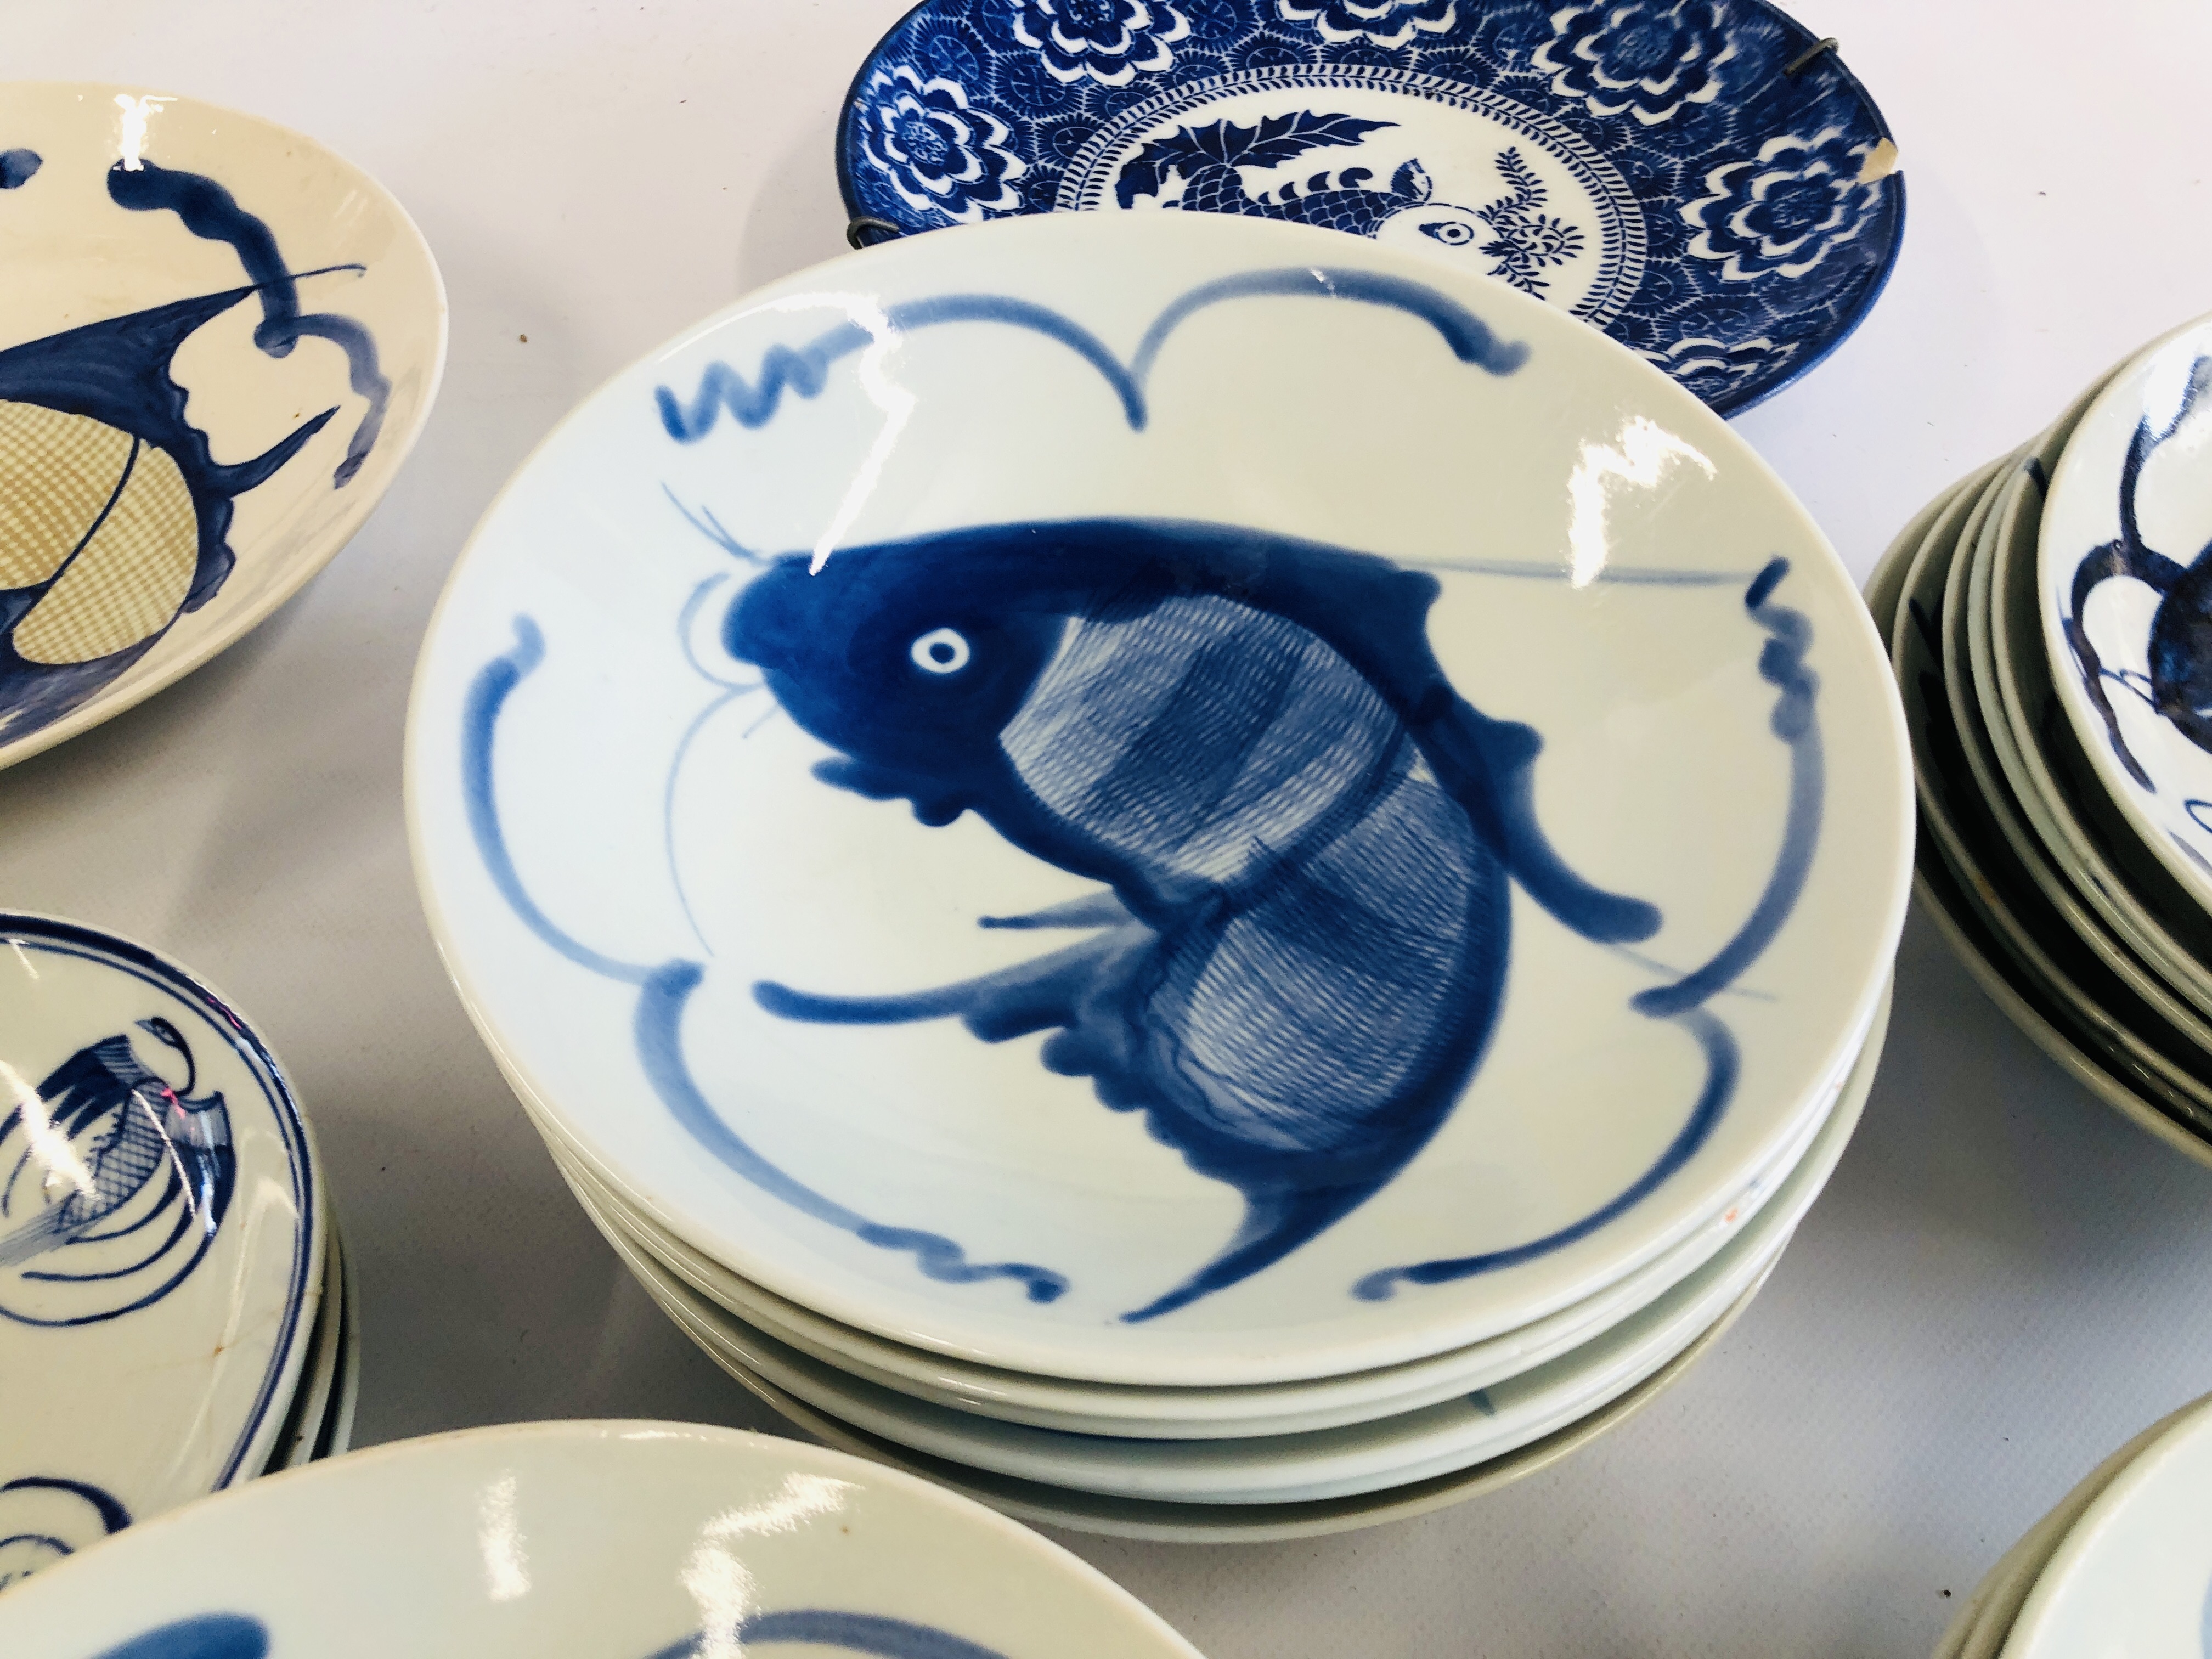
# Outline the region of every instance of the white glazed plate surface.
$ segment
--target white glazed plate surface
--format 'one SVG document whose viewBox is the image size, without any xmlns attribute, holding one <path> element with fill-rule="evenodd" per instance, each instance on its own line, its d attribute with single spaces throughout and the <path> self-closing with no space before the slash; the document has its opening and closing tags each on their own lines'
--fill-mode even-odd
<svg viewBox="0 0 2212 1659">
<path fill-rule="evenodd" d="M 895 1339 L 1014 1369 L 1137 1383 L 1251 1383 L 1370 1368 L 1479 1340 L 1587 1297 L 1694 1233 L 1817 1111 L 1874 1006 L 1901 921 L 1911 829 L 1902 719 L 1867 615 L 1830 548 L 1771 473 L 1716 416 L 1620 348 L 1526 295 L 1348 237 L 1206 216 L 1051 215 L 921 237 L 799 275 L 719 316 L 609 384 L 550 438 L 484 520 L 433 622 L 410 715 L 410 818 L 428 912 L 467 1006 L 520 1090 L 666 1229 L 778 1294 Z"/>
<path fill-rule="evenodd" d="M 493 1429 L 411 1442 L 275 1476 L 123 1538 L 0 1599 L 0 1650 L 16 1659 L 536 1659 L 566 1653 L 623 1659 L 796 1652 L 876 1656 L 876 1659 L 1197 1659 L 1194 1650 L 1126 1593 L 1063 1550 L 963 1498 L 844 1454 L 758 1435 L 678 1425 L 584 1422 Z"/>
<path fill-rule="evenodd" d="M 26 757 L 133 704 L 205 661 L 266 617 L 345 544 L 392 479 L 429 411 L 443 365 L 447 312 L 436 266 L 405 212 L 373 180 L 300 133 L 167 94 L 94 84 L 0 84 L 0 767 Z"/>
<path fill-rule="evenodd" d="M 259 1473 L 275 1446 L 308 1349 L 323 1281 L 325 1228 L 310 1141 L 273 1057 L 222 1000 L 149 951 L 68 923 L 0 914 L 0 1586 L 43 1569 L 113 1531 Z"/>
</svg>

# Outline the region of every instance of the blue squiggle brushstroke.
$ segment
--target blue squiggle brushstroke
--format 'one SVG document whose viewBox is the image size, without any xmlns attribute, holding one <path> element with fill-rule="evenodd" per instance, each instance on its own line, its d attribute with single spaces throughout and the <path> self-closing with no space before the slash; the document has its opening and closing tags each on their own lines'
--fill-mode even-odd
<svg viewBox="0 0 2212 1659">
<path fill-rule="evenodd" d="M 189 1618 L 155 1628 L 102 1651 L 95 1659 L 265 1659 L 270 1647 L 268 1630 L 259 1620 L 234 1613 L 209 1613 Z"/>
<path fill-rule="evenodd" d="M 882 1659 L 1005 1659 L 1000 1652 L 933 1626 L 886 1616 L 819 1609 L 801 1609 L 756 1614 L 741 1621 L 734 1633 L 738 1650 L 754 1644 L 786 1644 L 830 1646 Z M 647 1659 L 697 1659 L 708 1650 L 705 1636 L 690 1637 L 654 1652 Z"/>
<path fill-rule="evenodd" d="M 1745 608 L 1771 635 L 1759 657 L 1759 674 L 1780 690 L 1771 727 L 1790 752 L 1792 783 L 1781 849 L 1765 888 L 1743 927 L 1707 963 L 1672 984 L 1640 993 L 1631 1006 L 1651 1018 L 1671 1019 L 1691 1032 L 1705 1053 L 1707 1076 L 1704 1090 L 1685 1127 L 1632 1186 L 1593 1213 L 1543 1238 L 1506 1249 L 1374 1272 L 1356 1281 L 1352 1293 L 1364 1300 L 1388 1299 L 1400 1283 L 1427 1285 L 1451 1282 L 1527 1262 L 1588 1237 L 1641 1201 L 1686 1164 L 1707 1140 L 1733 1096 L 1740 1065 L 1740 1054 L 1730 1030 L 1702 1006 L 1728 988 L 1754 963 L 1787 921 L 1808 878 L 1823 817 L 1826 764 L 1817 716 L 1818 678 L 1803 661 L 1814 639 L 1811 623 L 1801 611 L 1771 602 L 1773 592 L 1790 571 L 1787 560 L 1777 557 L 1765 567 L 1746 591 Z"/>
<path fill-rule="evenodd" d="M 775 418 L 787 391 L 812 399 L 825 387 L 829 368 L 842 357 L 921 328 L 959 322 L 987 322 L 1033 331 L 1066 345 L 1097 369 L 1119 398 L 1130 428 L 1142 431 L 1148 422 L 1146 383 L 1168 336 L 1194 313 L 1228 301 L 1270 295 L 1328 297 L 1402 310 L 1431 325 L 1459 358 L 1500 376 L 1512 374 L 1528 359 L 1526 343 L 1502 343 L 1481 319 L 1447 296 L 1423 284 L 1372 272 L 1303 268 L 1243 273 L 1195 289 L 1170 306 L 1147 331 L 1132 363 L 1125 366 L 1094 333 L 1049 307 L 1008 296 L 955 294 L 885 307 L 884 325 L 876 331 L 848 321 L 796 349 L 778 343 L 767 349 L 756 382 L 720 362 L 709 363 L 688 406 L 666 386 L 655 388 L 655 401 L 663 426 L 678 442 L 696 443 L 709 433 L 724 410 L 746 428 L 758 428 Z"/>
<path fill-rule="evenodd" d="M 1696 1039 L 1706 1060 L 1706 1081 L 1686 1123 L 1652 1165 L 1629 1187 L 1603 1206 L 1567 1226 L 1536 1240 L 1489 1253 L 1373 1272 L 1355 1281 L 1352 1292 L 1362 1300 L 1389 1300 L 1400 1283 L 1432 1285 L 1454 1281 L 1519 1265 L 1559 1250 L 1595 1232 L 1642 1201 L 1688 1161 L 1707 1139 L 1732 1099 L 1740 1071 L 1740 1052 L 1729 1027 L 1705 1009 L 1692 1009 L 1671 1017 Z"/>
<path fill-rule="evenodd" d="M 119 162 L 107 173 L 107 193 L 120 206 L 136 211 L 173 210 L 193 235 L 231 245 L 259 293 L 264 318 L 253 334 L 256 345 L 271 357 L 286 357 L 301 337 L 323 337 L 339 346 L 348 357 L 351 390 L 369 405 L 332 477 L 334 487 L 343 487 L 356 476 L 379 438 L 392 388 L 380 369 L 376 345 L 369 331 L 354 319 L 331 313 L 301 313 L 296 283 L 266 222 L 243 209 L 223 185 L 204 176 L 141 161 L 136 167 Z"/>
<path fill-rule="evenodd" d="M 586 946 L 557 927 L 528 894 L 506 844 L 497 807 L 493 767 L 494 741 L 500 716 L 513 691 L 544 659 L 544 636 L 533 620 L 515 618 L 516 645 L 480 669 L 465 697 L 463 718 L 462 789 L 471 834 L 486 872 L 520 921 L 552 950 L 588 971 L 640 991 L 632 1032 L 641 1066 L 664 1105 L 702 1146 L 745 1181 L 801 1212 L 879 1248 L 911 1254 L 924 1275 L 944 1283 L 968 1284 L 1006 1277 L 1021 1283 L 1030 1301 L 1051 1302 L 1066 1291 L 1069 1280 L 1054 1271 L 1026 1262 L 972 1264 L 961 1245 L 940 1234 L 877 1223 L 801 1183 L 764 1158 L 725 1123 L 699 1089 L 682 1048 L 681 1025 L 684 1006 L 704 975 L 700 964 L 679 958 L 655 966 L 626 963 Z"/>
<path fill-rule="evenodd" d="M 1818 678 L 1803 661 L 1813 640 L 1810 621 L 1798 611 L 1769 602 L 1771 594 L 1790 569 L 1786 561 L 1777 557 L 1767 566 L 1746 594 L 1746 609 L 1771 636 L 1759 655 L 1759 675 L 1782 692 L 1771 717 L 1771 730 L 1790 751 L 1791 779 L 1782 846 L 1765 889 L 1742 927 L 1706 964 L 1671 985 L 1642 992 L 1631 1006 L 1655 1018 L 1667 1017 L 1701 1004 L 1731 984 L 1761 955 L 1791 915 L 1810 871 L 1824 817 L 1825 789 L 1824 751 L 1817 716 Z"/>
<path fill-rule="evenodd" d="M 1526 342 L 1502 343 L 1486 323 L 1456 301 L 1425 284 L 1382 273 L 1361 270 L 1294 267 L 1241 273 L 1200 286 L 1169 306 L 1146 332 L 1131 367 L 1135 380 L 1144 382 L 1170 334 L 1192 314 L 1220 303 L 1255 297 L 1312 297 L 1347 301 L 1402 311 L 1432 325 L 1459 359 L 1501 377 L 1515 374 L 1527 361 L 1531 350 Z"/>
</svg>

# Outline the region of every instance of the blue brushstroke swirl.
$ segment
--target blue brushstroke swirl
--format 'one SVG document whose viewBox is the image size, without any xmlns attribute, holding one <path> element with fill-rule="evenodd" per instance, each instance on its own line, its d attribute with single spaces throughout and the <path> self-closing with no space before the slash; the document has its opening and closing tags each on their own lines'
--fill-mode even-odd
<svg viewBox="0 0 2212 1659">
<path fill-rule="evenodd" d="M 242 208 L 227 188 L 213 179 L 143 161 L 135 167 L 119 161 L 107 174 L 108 194 L 118 205 L 136 211 L 171 210 L 195 236 L 231 245 L 258 290 L 264 314 L 253 336 L 256 345 L 271 357 L 284 358 L 302 337 L 321 337 L 338 345 L 349 359 L 350 388 L 369 405 L 333 476 L 333 486 L 343 488 L 357 474 L 380 435 L 392 396 L 391 382 L 380 370 L 376 344 L 368 329 L 350 318 L 330 313 L 301 313 L 296 284 L 265 222 Z"/>
<path fill-rule="evenodd" d="M 1094 333 L 1049 307 L 1008 296 L 954 294 L 884 307 L 883 325 L 873 330 L 853 322 L 842 324 L 799 348 L 774 344 L 764 353 L 757 380 L 751 382 L 724 362 L 709 363 L 688 406 L 665 386 L 655 389 L 655 403 L 665 429 L 680 443 L 696 443 L 712 431 L 724 410 L 746 428 L 758 428 L 774 418 L 787 391 L 809 399 L 820 395 L 831 364 L 848 356 L 919 329 L 962 322 L 989 323 L 1034 332 L 1065 345 L 1097 370 L 1119 398 L 1130 428 L 1142 431 L 1148 422 L 1146 386 L 1158 354 L 1175 328 L 1197 312 L 1227 301 L 1265 296 L 1310 296 L 1343 300 L 1400 310 L 1430 324 L 1459 359 L 1500 376 L 1514 374 L 1527 360 L 1530 349 L 1525 343 L 1502 343 L 1483 320 L 1446 295 L 1418 283 L 1365 270 L 1301 268 L 1243 273 L 1194 289 L 1169 307 L 1148 330 L 1133 362 L 1126 367 Z"/>
<path fill-rule="evenodd" d="M 543 633 L 531 617 L 515 618 L 516 644 L 479 670 L 466 695 L 463 720 L 462 789 L 472 839 L 494 885 L 520 921 L 547 946 L 588 972 L 639 990 L 632 1033 L 641 1066 L 665 1107 L 702 1146 L 741 1178 L 804 1214 L 851 1234 L 872 1246 L 911 1255 L 926 1277 L 960 1285 L 1008 1278 L 1021 1284 L 1030 1301 L 1050 1302 L 1066 1291 L 1067 1279 L 1045 1267 L 1024 1263 L 972 1264 L 960 1244 L 939 1233 L 878 1223 L 812 1189 L 764 1158 L 722 1121 L 692 1078 L 682 1046 L 681 1026 L 685 1005 L 704 975 L 701 964 L 681 958 L 657 965 L 626 963 L 583 945 L 559 927 L 531 897 L 507 849 L 497 806 L 493 763 L 497 721 L 515 690 L 544 659 Z"/>
</svg>

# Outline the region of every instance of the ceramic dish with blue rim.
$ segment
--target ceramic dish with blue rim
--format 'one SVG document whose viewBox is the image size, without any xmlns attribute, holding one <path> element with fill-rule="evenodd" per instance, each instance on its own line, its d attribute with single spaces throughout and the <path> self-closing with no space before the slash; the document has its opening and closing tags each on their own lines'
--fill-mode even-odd
<svg viewBox="0 0 2212 1659">
<path fill-rule="evenodd" d="M 2052 473 L 2037 556 L 2042 633 L 2063 708 L 2101 784 L 2147 845 L 2203 908 L 2212 908 L 2212 469 L 2203 459 L 2212 412 L 2212 320 L 2198 320 L 2153 343 L 2124 367 L 2097 398 Z"/>
<path fill-rule="evenodd" d="M 1138 1389 L 1005 1371 L 890 1343 L 854 1328 L 839 1326 L 737 1278 L 635 1212 L 556 1139 L 547 1142 L 563 1177 L 588 1213 L 647 1255 L 706 1304 L 792 1348 L 869 1382 L 954 1410 L 1041 1428 L 1136 1438 L 1214 1438 L 1285 1434 L 1363 1422 L 1443 1401 L 1526 1372 L 1570 1351 L 1646 1306 L 1709 1261 L 1758 1216 L 1832 1118 L 1824 1116 L 1721 1216 L 1692 1238 L 1589 1300 L 1498 1338 L 1395 1367 L 1298 1382 L 1188 1389 Z"/>
<path fill-rule="evenodd" d="M 1607 330 L 1725 414 L 1748 407 L 1807 371 L 1856 326 L 1885 284 L 1903 232 L 1904 182 L 1884 120 L 1834 48 L 1760 0 L 924 0 L 880 41 L 854 79 L 837 135 L 840 182 L 859 239 L 1053 210 L 1202 210 L 1321 226 L 1423 252 L 1510 283 Z"/>
<path fill-rule="evenodd" d="M 1339 1375 L 1465 1346 L 1590 1297 L 1698 1231 L 1825 1107 L 1875 1009 L 1901 924 L 1910 853 L 1911 775 L 1895 689 L 1856 592 L 1802 507 L 1723 420 L 1632 353 L 1510 286 L 1356 238 L 1226 216 L 1041 215 L 897 241 L 790 278 L 711 319 L 611 382 L 568 418 L 507 488 L 459 562 L 425 643 L 410 715 L 408 813 L 426 911 L 465 1005 L 521 1094 L 660 1227 L 775 1294 L 897 1340 L 1008 1368 L 1104 1382 L 1196 1386 Z"/>
<path fill-rule="evenodd" d="M 84 84 L 0 83 L 0 767 L 19 761 L 133 705 L 205 661 L 258 623 L 346 544 L 392 482 L 428 414 L 444 363 L 447 307 L 436 265 L 408 216 L 372 179 L 304 136 L 252 117 L 145 88 Z"/>
<path fill-rule="evenodd" d="M 3 914 L 0 920 L 0 1586 L 29 1575 L 125 1527 L 259 1474 L 276 1447 L 308 1352 L 324 1285 L 326 1228 L 310 1136 L 274 1056 L 230 1005 L 184 969 L 145 948 L 67 921 Z"/>
<path fill-rule="evenodd" d="M 582 1421 L 484 1429 L 392 1445 L 267 1479 L 140 1528 L 0 1598 L 0 1650 L 14 1659 L 356 1659 L 397 1655 L 536 1659 L 552 1653 L 666 1659 L 806 1652 L 902 1659 L 1198 1659 L 1194 1650 L 1127 1592 L 1060 1547 L 966 1498 L 847 1454 L 756 1434 L 678 1424 Z"/>
</svg>

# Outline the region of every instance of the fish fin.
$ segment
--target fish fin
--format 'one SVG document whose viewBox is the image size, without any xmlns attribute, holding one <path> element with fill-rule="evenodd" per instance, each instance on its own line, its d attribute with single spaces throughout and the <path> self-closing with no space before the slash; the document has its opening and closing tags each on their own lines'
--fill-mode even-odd
<svg viewBox="0 0 2212 1659">
<path fill-rule="evenodd" d="M 846 1024 L 908 1024 L 957 1017 L 981 1040 L 996 1042 L 1074 1022 L 1080 1003 L 1105 963 L 1131 944 L 1123 929 L 991 974 L 934 989 L 878 997 L 821 996 L 763 980 L 754 986 L 755 1000 L 764 1010 L 780 1018 L 809 1023 Z M 1147 942 L 1152 936 L 1149 928 L 1138 928 Z"/>
<path fill-rule="evenodd" d="M 1088 928 L 1118 926 L 1132 920 L 1131 913 L 1112 890 L 1106 890 L 1063 903 L 1021 915 L 981 917 L 978 925 L 986 929 L 1024 930 L 1056 928 Z"/>
<path fill-rule="evenodd" d="M 70 1225 L 66 1220 L 64 1206 L 57 1205 L 5 1235 L 0 1235 L 0 1269 L 13 1269 L 68 1242 Z"/>
<path fill-rule="evenodd" d="M 1465 701 L 1444 692 L 1449 705 L 1433 711 L 1416 710 L 1423 748 L 1450 792 L 1468 812 L 1476 830 L 1492 843 L 1528 893 L 1558 921 L 1585 937 L 1601 943 L 1636 943 L 1652 937 L 1662 924 L 1662 913 L 1648 902 L 1605 891 L 1575 874 L 1550 844 L 1537 819 L 1533 794 L 1533 767 L 1542 741 L 1532 727 L 1486 716 Z"/>
<path fill-rule="evenodd" d="M 211 463 L 208 471 L 222 493 L 230 496 L 243 494 L 258 487 L 278 471 L 338 412 L 335 406 L 308 420 L 262 454 L 243 462 L 228 465 Z"/>
<path fill-rule="evenodd" d="M 1144 1307 L 1120 1316 L 1124 1323 L 1147 1322 L 1254 1276 L 1304 1243 L 1370 1197 L 1390 1177 L 1387 1176 L 1356 1185 L 1249 1197 L 1243 1223 L 1221 1254 L 1177 1286 Z"/>
</svg>

